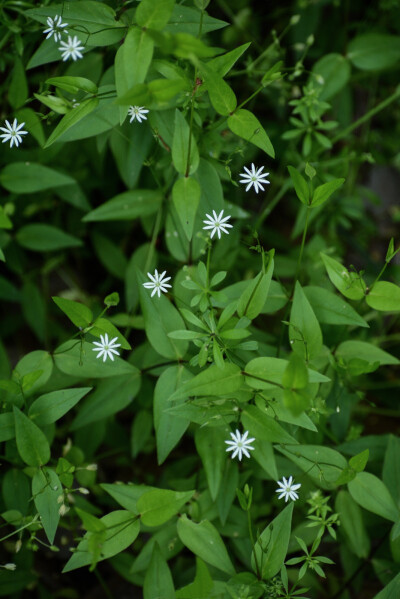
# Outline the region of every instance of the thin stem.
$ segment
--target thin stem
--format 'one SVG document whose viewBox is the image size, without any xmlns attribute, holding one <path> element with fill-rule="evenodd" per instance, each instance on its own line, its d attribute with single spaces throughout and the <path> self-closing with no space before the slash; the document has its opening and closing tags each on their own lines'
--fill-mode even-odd
<svg viewBox="0 0 400 599">
<path fill-rule="evenodd" d="M 37 521 L 39 517 L 39 514 L 36 514 L 34 518 L 27 524 L 17 529 L 4 537 L 0 539 L 0 543 L 1 542 L 18 533 L 26 528 L 27 528 Z"/>
<path fill-rule="evenodd" d="M 386 269 L 388 265 L 388 261 L 387 263 L 386 261 L 380 272 L 376 278 L 372 285 L 370 285 L 370 289 L 371 291 L 374 286 L 379 280 L 383 274 Z"/>
</svg>

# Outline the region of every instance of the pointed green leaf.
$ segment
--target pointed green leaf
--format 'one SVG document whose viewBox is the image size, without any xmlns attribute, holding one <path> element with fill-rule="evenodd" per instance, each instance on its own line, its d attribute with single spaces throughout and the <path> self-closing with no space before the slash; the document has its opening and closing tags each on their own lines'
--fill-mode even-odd
<svg viewBox="0 0 400 599">
<path fill-rule="evenodd" d="M 172 147 L 172 159 L 175 169 L 181 174 L 186 176 L 192 174 L 197 170 L 199 163 L 199 155 L 196 141 L 192 133 L 191 137 L 190 150 L 189 171 L 187 174 L 186 171 L 188 162 L 189 146 L 189 135 L 190 129 L 182 113 L 179 109 L 176 109 L 175 114 L 175 123 Z"/>
<path fill-rule="evenodd" d="M 86 306 L 82 303 L 67 299 L 58 297 L 51 297 L 56 304 L 67 316 L 75 326 L 82 328 L 86 328 L 91 323 L 93 319 L 93 315 L 91 310 Z"/>
<path fill-rule="evenodd" d="M 308 185 L 306 181 L 302 176 L 296 169 L 291 166 L 287 166 L 297 195 L 300 201 L 305 205 L 309 205 L 310 193 Z"/>
<path fill-rule="evenodd" d="M 172 14 L 175 2 L 175 0 L 142 0 L 137 9 L 135 14 L 136 22 L 142 27 L 149 28 L 155 30 L 162 30 L 168 22 Z"/>
<path fill-rule="evenodd" d="M 399 521 L 400 513 L 385 484 L 376 476 L 368 472 L 359 472 L 353 481 L 348 483 L 348 490 L 355 501 L 363 508 L 391 521 L 395 522 Z"/>
<path fill-rule="evenodd" d="M 158 526 L 165 523 L 172 517 L 177 514 L 182 506 L 191 499 L 195 491 L 179 492 L 161 489 L 155 489 L 147 492 L 140 497 L 137 502 L 137 509 L 140 514 L 141 520 L 145 526 Z"/>
<path fill-rule="evenodd" d="M 97 85 L 89 79 L 82 77 L 63 76 L 61 77 L 53 77 L 46 80 L 46 84 L 52 85 L 68 92 L 74 94 L 81 90 L 88 93 L 95 94 L 97 93 L 98 89 Z"/>
<path fill-rule="evenodd" d="M 200 201 L 201 189 L 199 183 L 195 179 L 188 177 L 178 178 L 172 189 L 172 197 L 175 207 L 188 241 L 191 241 L 198 207 Z"/>
<path fill-rule="evenodd" d="M 63 495 L 63 489 L 60 481 L 56 473 L 51 468 L 44 468 L 35 472 L 32 481 L 32 494 L 35 505 L 38 512 L 46 534 L 50 544 L 53 544 L 60 517 L 59 511 L 60 505 L 58 498 Z"/>
<path fill-rule="evenodd" d="M 23 413 L 14 405 L 13 408 L 14 412 L 15 424 L 16 442 L 19 455 L 26 464 L 39 467 L 44 465 L 50 460 L 50 447 L 47 438 L 37 425 L 35 424 Z"/>
<path fill-rule="evenodd" d="M 162 554 L 158 543 L 155 543 L 154 545 L 150 563 L 146 571 L 143 586 L 143 599 L 169 599 L 175 599 L 175 591 L 172 576 L 166 560 Z"/>
<path fill-rule="evenodd" d="M 397 312 L 400 311 L 400 287 L 391 282 L 383 281 L 378 281 L 366 295 L 366 303 L 372 308 L 376 310 L 383 311 Z"/>
<path fill-rule="evenodd" d="M 330 279 L 333 285 L 346 297 L 353 300 L 358 300 L 364 297 L 365 291 L 365 285 L 361 279 L 356 273 L 350 272 L 339 262 L 332 258 L 322 253 L 320 254 Z"/>
<path fill-rule="evenodd" d="M 244 428 L 249 431 L 250 435 L 258 439 L 269 441 L 270 443 L 295 444 L 299 443 L 273 418 L 261 411 L 258 407 L 252 405 L 248 405 L 242 412 L 241 420 Z"/>
<path fill-rule="evenodd" d="M 245 316 L 251 320 L 254 320 L 261 312 L 267 300 L 273 272 L 274 268 L 274 261 L 271 257 L 265 274 L 261 271 L 246 287 L 242 293 L 238 301 L 237 308 L 238 315 L 241 317 Z"/>
<path fill-rule="evenodd" d="M 318 321 L 304 292 L 298 280 L 296 283 L 291 312 L 290 316 L 289 337 L 292 348 L 292 350 L 304 358 L 307 362 L 320 354 L 322 346 L 322 333 Z"/>
<path fill-rule="evenodd" d="M 98 106 L 99 100 L 93 97 L 82 101 L 79 105 L 75 107 L 63 117 L 51 134 L 43 148 L 47 148 L 50 146 L 64 133 L 90 113 Z"/>
<path fill-rule="evenodd" d="M 208 485 L 212 500 L 216 500 L 222 480 L 223 472 L 226 459 L 226 446 L 224 442 L 228 436 L 225 428 L 215 427 L 201 427 L 196 430 L 195 437 L 195 443 L 197 451 L 202 461 L 205 471 Z"/>
<path fill-rule="evenodd" d="M 56 421 L 64 415 L 76 405 L 82 397 L 91 391 L 93 387 L 83 387 L 72 389 L 63 389 L 45 394 L 36 399 L 29 408 L 29 418 L 41 427 L 52 423 Z"/>
<path fill-rule="evenodd" d="M 345 180 L 346 179 L 334 179 L 328 182 L 317 187 L 314 192 L 312 197 L 311 206 L 314 207 L 318 206 L 322 204 L 329 199 L 329 198 L 335 191 L 341 187 Z"/>
<path fill-rule="evenodd" d="M 211 68 L 207 64 L 199 62 L 198 65 L 200 75 L 205 82 L 212 106 L 216 111 L 219 114 L 226 116 L 230 115 L 236 108 L 237 104 L 236 96 L 231 88 L 218 73 Z"/>
<path fill-rule="evenodd" d="M 264 530 L 257 541 L 251 556 L 252 569 L 256 572 L 255 559 L 261 566 L 261 571 L 263 579 L 269 579 L 278 574 L 285 561 L 288 548 L 291 529 L 291 523 L 294 504 L 292 501 L 279 514 Z"/>
<path fill-rule="evenodd" d="M 71 177 L 65 174 L 43 165 L 35 163 L 17 162 L 9 164 L 2 169 L 0 173 L 0 184 L 6 189 L 11 192 L 19 194 L 29 194 L 63 186 L 75 184 L 75 180 Z"/>
<path fill-rule="evenodd" d="M 252 143 L 263 150 L 268 155 L 274 158 L 275 154 L 272 144 L 267 134 L 259 121 L 250 111 L 243 109 L 238 109 L 233 115 L 228 117 L 228 126 L 233 133 Z"/>
<path fill-rule="evenodd" d="M 243 380 L 243 376 L 239 367 L 232 363 L 226 363 L 223 371 L 214 365 L 201 372 L 190 380 L 180 385 L 176 392 L 170 397 L 170 401 L 189 396 L 200 396 L 204 395 L 219 396 L 233 393 L 242 387 Z"/>
</svg>

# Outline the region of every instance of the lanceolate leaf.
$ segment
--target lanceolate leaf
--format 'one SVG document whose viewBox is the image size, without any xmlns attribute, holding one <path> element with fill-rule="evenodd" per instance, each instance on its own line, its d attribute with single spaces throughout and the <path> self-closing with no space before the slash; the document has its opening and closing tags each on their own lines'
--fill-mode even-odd
<svg viewBox="0 0 400 599">
<path fill-rule="evenodd" d="M 243 382 L 243 376 L 239 367 L 233 364 L 227 363 L 222 371 L 216 365 L 211 366 L 180 386 L 174 394 L 170 397 L 170 401 L 189 396 L 221 396 L 235 392 L 240 388 Z"/>
<path fill-rule="evenodd" d="M 50 447 L 47 438 L 37 425 L 32 422 L 28 417 L 15 406 L 14 407 L 15 429 L 17 446 L 19 454 L 22 459 L 27 465 L 39 467 L 45 465 L 50 460 Z"/>
<path fill-rule="evenodd" d="M 78 106 L 74 108 L 63 117 L 54 130 L 48 139 L 44 147 L 47 148 L 51 145 L 64 133 L 74 125 L 83 119 L 87 115 L 91 113 L 98 105 L 100 101 L 94 97 L 83 101 Z"/>
<path fill-rule="evenodd" d="M 261 566 L 261 572 L 264 579 L 269 579 L 278 574 L 286 558 L 291 530 L 291 523 L 294 504 L 292 501 L 279 514 L 264 530 L 261 534 L 252 553 L 251 560 L 253 570 L 257 573 L 256 560 Z M 265 553 L 261 548 L 266 548 Z"/>
<path fill-rule="evenodd" d="M 32 494 L 35 506 L 39 514 L 48 539 L 51 544 L 53 543 L 60 517 L 59 511 L 60 505 L 58 498 L 63 496 L 63 489 L 60 481 L 56 473 L 51 468 L 44 468 L 36 471 L 32 480 Z"/>
<path fill-rule="evenodd" d="M 266 132 L 256 117 L 249 111 L 244 109 L 241 109 L 236 111 L 233 115 L 228 118 L 228 125 L 232 132 L 250 142 L 263 150 L 268 155 L 274 158 L 275 154 L 272 144 Z"/>
</svg>

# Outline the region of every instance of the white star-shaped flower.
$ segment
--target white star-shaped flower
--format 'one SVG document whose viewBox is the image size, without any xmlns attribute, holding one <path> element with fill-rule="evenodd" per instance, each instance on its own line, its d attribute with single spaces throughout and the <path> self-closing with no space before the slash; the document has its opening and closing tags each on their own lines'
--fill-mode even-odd
<svg viewBox="0 0 400 599">
<path fill-rule="evenodd" d="M 218 238 L 221 239 L 221 231 L 224 233 L 229 234 L 229 231 L 225 228 L 232 228 L 232 225 L 227 223 L 231 216 L 227 216 L 223 218 L 224 209 L 223 211 L 222 209 L 218 217 L 214 209 L 213 212 L 213 217 L 206 213 L 206 217 L 210 220 L 205 220 L 202 222 L 208 226 L 203 227 L 204 230 L 212 229 L 210 237 L 212 238 L 217 231 Z"/>
<path fill-rule="evenodd" d="M 142 283 L 145 288 L 153 289 L 151 296 L 152 298 L 156 292 L 160 298 L 161 296 L 161 292 L 168 292 L 167 288 L 172 286 L 166 282 L 172 278 L 170 277 L 165 277 L 166 271 L 160 274 L 158 272 L 156 268 L 154 274 L 146 273 L 151 280 L 151 282 Z"/>
<path fill-rule="evenodd" d="M 294 481 L 291 475 L 287 481 L 285 477 L 283 477 L 282 482 L 278 481 L 277 483 L 280 488 L 276 489 L 276 492 L 279 493 L 278 499 L 285 497 L 285 502 L 287 502 L 289 498 L 294 501 L 298 499 L 298 495 L 295 491 L 301 487 L 301 484 L 293 484 Z"/>
<path fill-rule="evenodd" d="M 264 191 L 262 184 L 269 184 L 270 182 L 264 179 L 270 174 L 268 173 L 261 174 L 265 166 L 260 167 L 257 170 L 252 162 L 251 166 L 251 170 L 244 166 L 245 173 L 241 173 L 240 176 L 243 177 L 240 181 L 240 183 L 247 184 L 246 193 L 253 185 L 257 194 L 259 188 Z"/>
<path fill-rule="evenodd" d="M 250 443 L 256 439 L 252 438 L 247 439 L 248 434 L 247 430 L 242 436 L 239 431 L 240 430 L 236 430 L 236 433 L 229 433 L 233 441 L 225 441 L 225 443 L 232 446 L 226 449 L 227 453 L 228 452 L 233 450 L 232 459 L 238 455 L 240 462 L 243 454 L 250 459 L 250 455 L 247 450 L 254 450 L 254 447 L 251 446 Z"/>
<path fill-rule="evenodd" d="M 64 28 L 68 26 L 68 23 L 62 23 L 62 17 L 57 14 L 54 18 L 48 17 L 47 20 L 48 29 L 44 30 L 43 33 L 45 34 L 47 33 L 46 39 L 49 39 L 54 34 L 54 42 L 60 41 L 63 33 L 68 33 L 68 31 Z"/>
<path fill-rule="evenodd" d="M 4 133 L 0 135 L 0 138 L 3 138 L 2 143 L 10 141 L 10 149 L 14 145 L 17 147 L 23 140 L 21 136 L 27 134 L 27 131 L 21 130 L 25 123 L 18 124 L 17 119 L 14 119 L 12 126 L 7 119 L 5 122 L 5 127 L 0 127 L 0 130 L 4 132 Z"/>
<path fill-rule="evenodd" d="M 66 42 L 60 41 L 61 47 L 57 48 L 61 51 L 62 60 L 65 61 L 71 58 L 75 61 L 79 58 L 83 57 L 80 51 L 84 50 L 84 46 L 80 46 L 81 43 L 77 36 L 72 37 L 68 35 L 68 41 Z"/>
<path fill-rule="evenodd" d="M 143 107 L 135 106 L 130 106 L 128 110 L 128 115 L 131 116 L 130 121 L 131 124 L 136 118 L 139 123 L 143 122 L 141 121 L 143 120 L 147 120 L 147 118 L 145 115 L 150 111 Z"/>
<path fill-rule="evenodd" d="M 103 356 L 103 362 L 105 362 L 108 356 L 114 362 L 114 358 L 113 354 L 118 355 L 120 354 L 115 348 L 122 345 L 114 342 L 119 338 L 116 337 L 109 341 L 107 332 L 104 336 L 100 334 L 101 342 L 93 342 L 94 345 L 99 346 L 91 350 L 99 352 L 96 358 Z"/>
</svg>

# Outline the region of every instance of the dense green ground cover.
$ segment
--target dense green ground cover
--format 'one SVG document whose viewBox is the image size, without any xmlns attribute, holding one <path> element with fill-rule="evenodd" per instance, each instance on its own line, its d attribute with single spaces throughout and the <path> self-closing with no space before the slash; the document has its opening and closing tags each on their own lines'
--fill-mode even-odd
<svg viewBox="0 0 400 599">
<path fill-rule="evenodd" d="M 0 2 L 0 260 L 1 337 L 0 346 L 1 538 L 0 597 L 143 597 L 147 599 L 248 599 L 269 598 L 394 599 L 400 596 L 400 442 L 398 436 L 400 269 L 398 257 L 399 103 L 400 23 L 398 1 L 301 0 L 271 3 L 248 0 L 178 0 L 35 2 Z"/>
</svg>

